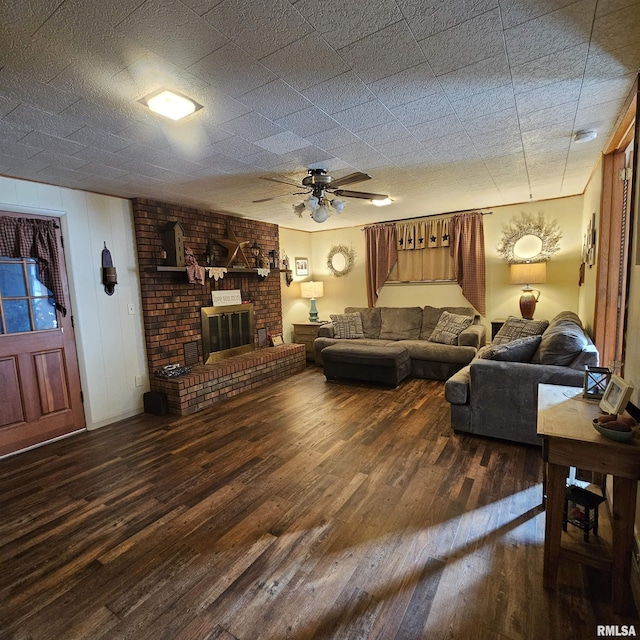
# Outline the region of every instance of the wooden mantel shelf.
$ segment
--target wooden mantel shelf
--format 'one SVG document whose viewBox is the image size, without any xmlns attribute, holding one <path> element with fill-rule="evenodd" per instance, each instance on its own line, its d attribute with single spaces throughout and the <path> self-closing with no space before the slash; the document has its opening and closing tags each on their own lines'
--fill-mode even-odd
<svg viewBox="0 0 640 640">
<path fill-rule="evenodd" d="M 258 273 L 258 268 L 250 268 L 244 267 L 238 268 L 230 267 L 226 269 L 228 274 L 237 273 Z M 160 272 L 185 272 L 187 267 L 166 266 L 162 265 L 156 267 L 156 270 Z M 270 269 L 271 272 L 291 273 L 291 269 Z M 222 268 L 220 267 L 212 267 L 215 268 Z M 210 267 L 204 267 L 206 269 Z"/>
</svg>

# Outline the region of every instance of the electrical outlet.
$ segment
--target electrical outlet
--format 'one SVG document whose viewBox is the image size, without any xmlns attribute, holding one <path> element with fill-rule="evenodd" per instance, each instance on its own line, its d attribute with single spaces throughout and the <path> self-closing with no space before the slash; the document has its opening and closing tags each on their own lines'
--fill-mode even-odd
<svg viewBox="0 0 640 640">
<path fill-rule="evenodd" d="M 133 303 L 129 303 L 127 306 L 129 316 L 130 315 L 135 315 L 135 308 Z"/>
<path fill-rule="evenodd" d="M 135 378 L 135 385 L 136 387 L 140 387 L 143 386 L 143 376 L 141 375 L 136 375 Z"/>
</svg>

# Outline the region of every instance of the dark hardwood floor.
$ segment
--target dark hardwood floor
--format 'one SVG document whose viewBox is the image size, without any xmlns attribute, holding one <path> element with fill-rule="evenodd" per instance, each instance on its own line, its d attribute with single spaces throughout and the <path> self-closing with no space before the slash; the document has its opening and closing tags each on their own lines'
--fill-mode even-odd
<svg viewBox="0 0 640 640">
<path fill-rule="evenodd" d="M 542 588 L 544 514 L 541 510 L 541 450 L 451 433 L 442 382 L 408 379 L 398 389 L 327 383 L 319 369 L 309 368 L 304 373 L 243 395 L 192 416 L 180 418 L 143 415 L 0 461 L 0 637 L 13 639 L 258 640 L 327 638 L 380 639 L 563 639 L 596 637 L 596 624 L 638 624 L 637 617 L 621 619 L 611 612 L 606 575 L 561 561 L 558 590 L 549 593 Z"/>
</svg>

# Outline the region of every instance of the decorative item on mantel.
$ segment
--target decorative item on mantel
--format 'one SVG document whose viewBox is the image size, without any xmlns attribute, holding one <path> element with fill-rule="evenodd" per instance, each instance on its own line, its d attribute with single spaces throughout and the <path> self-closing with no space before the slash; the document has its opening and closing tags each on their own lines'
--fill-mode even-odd
<svg viewBox="0 0 640 640">
<path fill-rule="evenodd" d="M 228 250 L 228 258 L 225 267 L 230 268 L 236 258 L 241 258 L 247 268 L 252 268 L 244 251 L 244 249 L 250 246 L 251 242 L 249 241 L 239 239 L 231 228 L 232 227 L 227 227 L 227 232 L 228 238 L 215 238 L 216 242 L 224 247 Z"/>
<path fill-rule="evenodd" d="M 163 231 L 163 248 L 166 253 L 166 265 L 176 267 L 185 267 L 185 262 L 184 229 L 180 223 L 176 221 L 172 221 L 167 223 Z"/>
<path fill-rule="evenodd" d="M 191 248 L 185 247 L 184 254 L 185 252 L 185 264 L 189 284 L 200 284 L 204 285 L 205 271 L 204 267 L 199 265 L 195 257 Z"/>
</svg>

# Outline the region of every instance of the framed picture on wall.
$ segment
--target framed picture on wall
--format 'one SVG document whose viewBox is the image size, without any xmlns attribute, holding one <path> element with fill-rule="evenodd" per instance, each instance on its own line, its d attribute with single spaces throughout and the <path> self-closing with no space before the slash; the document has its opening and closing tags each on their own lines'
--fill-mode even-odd
<svg viewBox="0 0 640 640">
<path fill-rule="evenodd" d="M 307 258 L 299 257 L 295 257 L 295 270 L 296 276 L 305 276 L 309 275 L 309 271 L 308 260 Z"/>
</svg>

